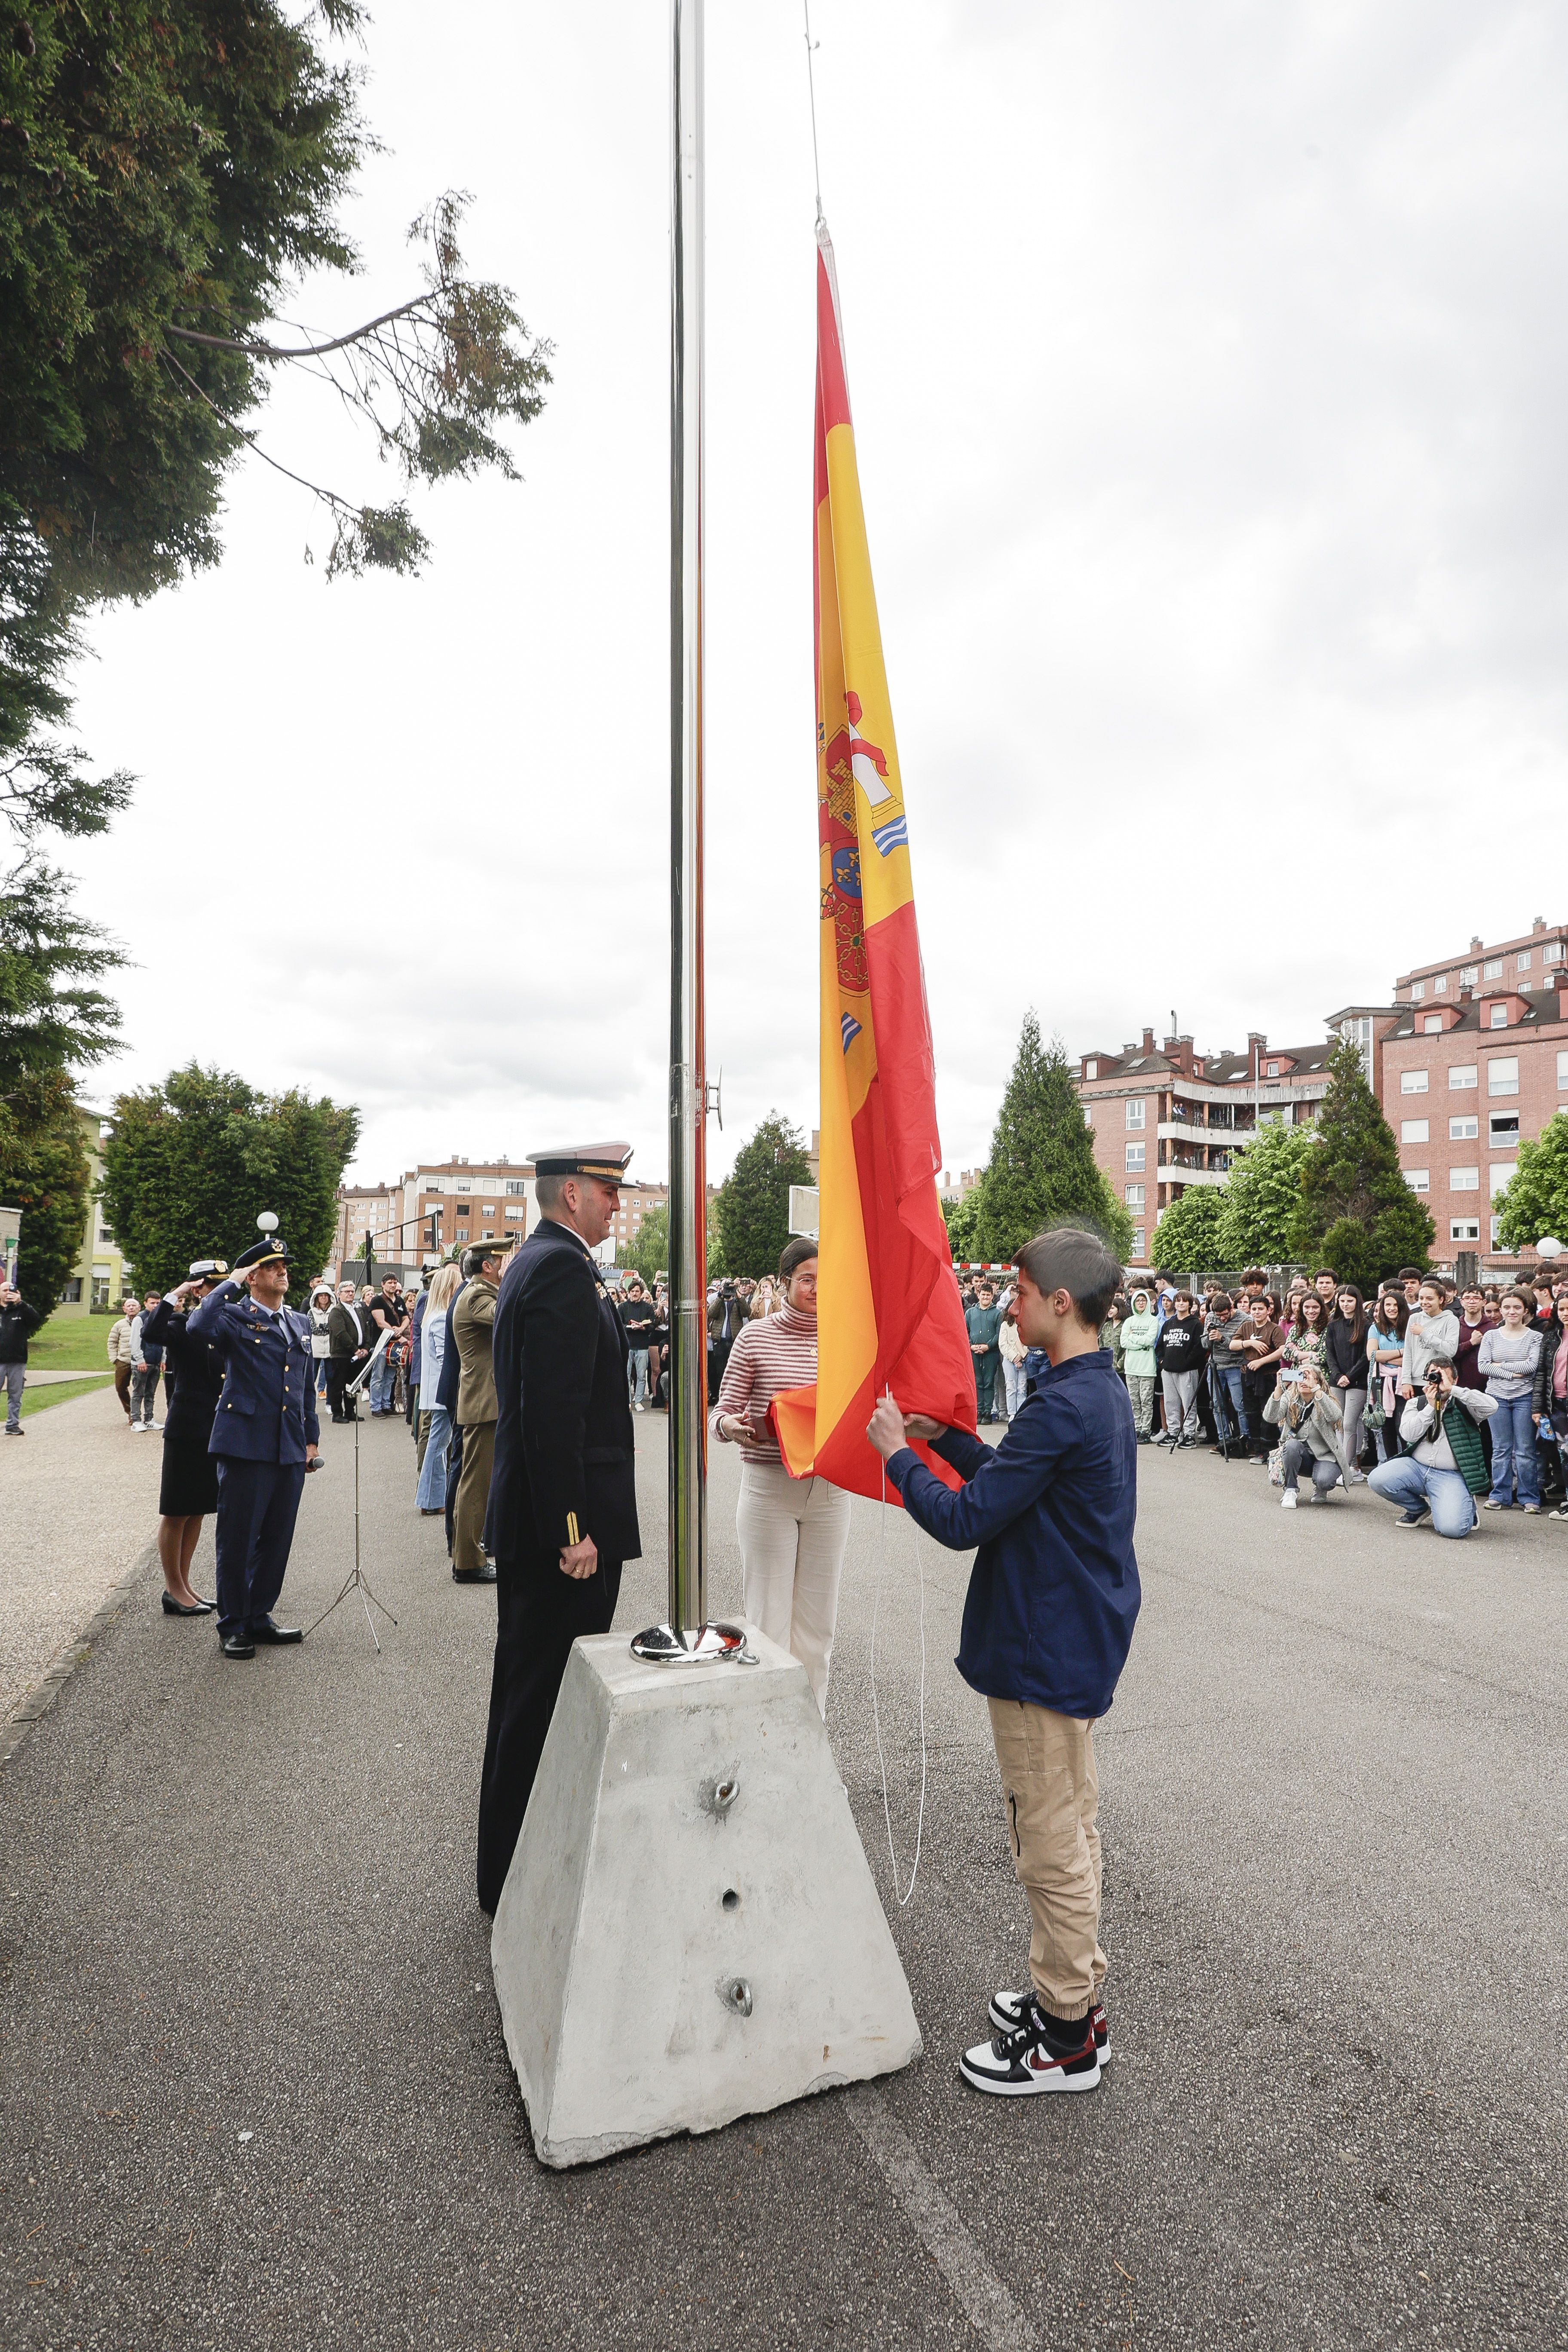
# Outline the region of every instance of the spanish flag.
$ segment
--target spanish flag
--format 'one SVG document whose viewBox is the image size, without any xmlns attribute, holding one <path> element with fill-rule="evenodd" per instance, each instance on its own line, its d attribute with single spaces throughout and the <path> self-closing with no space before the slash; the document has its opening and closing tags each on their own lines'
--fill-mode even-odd
<svg viewBox="0 0 1568 2352">
<path fill-rule="evenodd" d="M 820 1204 L 817 1384 L 773 1400 L 784 1461 L 795 1475 L 821 1475 L 843 1488 L 896 1501 L 864 1432 L 876 1399 L 889 1387 L 900 1408 L 973 1431 L 976 1402 L 973 1362 L 935 1182 L 942 1163 L 934 1101 L 934 1061 L 915 916 L 909 834 L 857 469 L 833 250 L 825 225 L 818 223 L 815 591 L 820 919 Z M 945 1464 L 926 1454 L 940 1475 L 958 1483 Z"/>
</svg>

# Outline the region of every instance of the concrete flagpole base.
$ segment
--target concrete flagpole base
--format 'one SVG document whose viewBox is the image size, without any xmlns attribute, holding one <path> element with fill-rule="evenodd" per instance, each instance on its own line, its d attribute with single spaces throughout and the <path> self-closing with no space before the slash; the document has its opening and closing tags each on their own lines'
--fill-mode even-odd
<svg viewBox="0 0 1568 2352">
<path fill-rule="evenodd" d="M 542 2161 L 558 2168 L 592 2161 L 676 2132 L 704 2132 L 823 2089 L 900 2070 L 922 2050 L 907 1983 L 803 1666 L 754 1629 L 747 1629 L 758 1665 L 656 1666 L 635 1660 L 622 1633 L 577 1641 L 574 1648 L 492 1933 L 492 1965 L 506 2040 Z"/>
</svg>

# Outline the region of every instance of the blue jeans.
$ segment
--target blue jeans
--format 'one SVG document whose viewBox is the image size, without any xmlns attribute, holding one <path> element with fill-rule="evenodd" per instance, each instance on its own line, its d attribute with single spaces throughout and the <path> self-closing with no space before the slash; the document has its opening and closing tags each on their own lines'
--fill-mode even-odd
<svg viewBox="0 0 1568 2352">
<path fill-rule="evenodd" d="M 1244 1436 L 1248 1433 L 1248 1423 L 1245 1397 L 1243 1372 L 1239 1367 L 1218 1366 L 1214 1369 L 1214 1391 L 1223 1412 L 1227 1407 L 1236 1435 Z"/>
<path fill-rule="evenodd" d="M 634 1405 L 646 1403 L 648 1396 L 648 1349 L 645 1348 L 632 1348 L 628 1352 L 627 1367 L 628 1387 Z"/>
<path fill-rule="evenodd" d="M 1434 1529 L 1440 1537 L 1461 1538 L 1470 1534 L 1477 1519 L 1474 1500 L 1461 1475 L 1456 1471 L 1432 1467 L 1407 1456 L 1380 1464 L 1370 1474 L 1368 1484 L 1374 1494 L 1405 1508 L 1425 1503 L 1430 1509 Z"/>
<path fill-rule="evenodd" d="M 451 1418 L 448 1411 L 437 1405 L 432 1409 L 424 1461 L 416 1489 L 416 1507 L 432 1512 L 443 1510 L 446 1503 L 447 1463 L 451 1434 Z"/>
<path fill-rule="evenodd" d="M 393 1409 L 391 1401 L 395 1382 L 395 1367 L 389 1360 L 388 1354 L 384 1352 L 374 1365 L 368 1383 L 371 1412 L 390 1412 Z"/>
<path fill-rule="evenodd" d="M 1489 1422 L 1492 1475 L 1491 1499 L 1506 1507 L 1510 1501 L 1512 1482 L 1517 1479 L 1519 1503 L 1539 1505 L 1540 1488 L 1535 1432 L 1530 1395 L 1498 1401 L 1498 1410 Z"/>
</svg>

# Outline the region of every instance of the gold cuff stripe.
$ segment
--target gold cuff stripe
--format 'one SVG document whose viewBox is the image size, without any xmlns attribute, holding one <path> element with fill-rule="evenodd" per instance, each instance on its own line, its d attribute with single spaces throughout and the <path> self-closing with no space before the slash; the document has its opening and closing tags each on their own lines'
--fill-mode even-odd
<svg viewBox="0 0 1568 2352">
<path fill-rule="evenodd" d="M 581 1540 L 576 1514 L 569 1511 L 567 1517 L 568 1543 L 575 1547 Z"/>
</svg>

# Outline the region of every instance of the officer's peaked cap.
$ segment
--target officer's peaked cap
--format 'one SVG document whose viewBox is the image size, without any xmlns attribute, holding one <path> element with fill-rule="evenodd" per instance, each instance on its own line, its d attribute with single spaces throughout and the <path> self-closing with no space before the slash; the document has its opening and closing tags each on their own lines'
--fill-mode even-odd
<svg viewBox="0 0 1568 2352">
<path fill-rule="evenodd" d="M 289 1263 L 289 1253 L 287 1244 L 280 1237 L 274 1235 L 258 1240 L 240 1254 L 234 1262 L 234 1270 L 237 1273 L 252 1269 L 265 1264 L 276 1262 Z"/>
<path fill-rule="evenodd" d="M 579 1175 L 596 1178 L 619 1185 L 625 1179 L 625 1171 L 633 1154 L 633 1147 L 622 1140 L 572 1147 L 560 1147 L 531 1152 L 530 1158 L 537 1176 L 558 1176 Z"/>
</svg>

